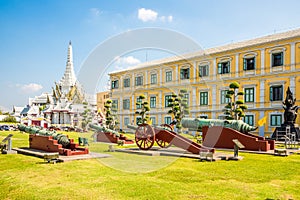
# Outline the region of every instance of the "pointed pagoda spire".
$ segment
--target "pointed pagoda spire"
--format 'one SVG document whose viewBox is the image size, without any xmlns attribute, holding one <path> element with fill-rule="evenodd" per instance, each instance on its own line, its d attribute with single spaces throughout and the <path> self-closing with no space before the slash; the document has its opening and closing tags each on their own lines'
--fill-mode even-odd
<svg viewBox="0 0 300 200">
<path fill-rule="evenodd" d="M 70 89 L 71 87 L 75 85 L 76 81 L 77 81 L 76 78 L 74 71 L 73 62 L 73 54 L 71 41 L 70 40 L 68 47 L 68 53 L 67 57 L 66 68 L 63 76 L 59 83 L 59 86 L 60 84 L 62 91 L 60 92 L 67 93 Z"/>
<path fill-rule="evenodd" d="M 68 65 L 68 62 L 73 63 L 73 54 L 71 40 L 69 42 L 68 50 L 67 63 Z"/>
</svg>

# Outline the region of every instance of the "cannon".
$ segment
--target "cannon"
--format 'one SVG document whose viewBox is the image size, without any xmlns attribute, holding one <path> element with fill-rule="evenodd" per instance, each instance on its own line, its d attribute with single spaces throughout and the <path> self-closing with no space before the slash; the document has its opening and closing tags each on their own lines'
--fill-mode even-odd
<svg viewBox="0 0 300 200">
<path fill-rule="evenodd" d="M 90 123 L 89 122 L 89 127 L 94 130 L 99 131 L 105 132 L 109 132 L 113 134 L 117 137 L 120 137 L 120 134 L 116 131 L 109 129 L 103 126 Z"/>
<path fill-rule="evenodd" d="M 97 139 L 97 141 L 102 142 L 104 142 L 117 143 L 121 145 L 126 144 L 133 144 L 134 142 L 134 141 L 129 139 L 125 136 L 114 130 L 107 128 L 104 126 L 98 124 L 94 124 L 90 123 L 88 125 L 89 127 L 97 132 L 101 132 L 96 135 Z"/>
<path fill-rule="evenodd" d="M 138 147 L 143 150 L 148 150 L 154 145 L 155 141 L 160 147 L 165 148 L 171 145 L 181 148 L 190 152 L 194 154 L 198 154 L 201 152 L 210 152 L 214 153 L 215 149 L 213 148 L 206 147 L 198 144 L 180 135 L 173 131 L 173 129 L 170 125 L 166 124 L 163 124 L 159 126 L 153 127 L 148 124 L 141 124 L 137 126 L 131 125 L 127 125 L 128 128 L 135 130 L 135 141 Z"/>
<path fill-rule="evenodd" d="M 183 118 L 181 121 L 183 127 L 193 131 L 201 131 L 204 126 L 210 127 L 215 126 L 220 126 L 233 129 L 238 131 L 242 133 L 247 133 L 255 130 L 258 128 L 249 125 L 241 120 L 228 120 L 210 119 L 190 118 Z"/>
<path fill-rule="evenodd" d="M 58 133 L 55 131 L 49 131 L 40 129 L 36 127 L 26 126 L 22 124 L 19 124 L 18 127 L 20 131 L 23 131 L 30 134 L 35 134 L 45 136 L 52 136 L 53 139 L 58 141 L 58 143 L 62 145 L 65 148 L 69 146 L 70 142 L 69 138 L 66 135 Z"/>
</svg>

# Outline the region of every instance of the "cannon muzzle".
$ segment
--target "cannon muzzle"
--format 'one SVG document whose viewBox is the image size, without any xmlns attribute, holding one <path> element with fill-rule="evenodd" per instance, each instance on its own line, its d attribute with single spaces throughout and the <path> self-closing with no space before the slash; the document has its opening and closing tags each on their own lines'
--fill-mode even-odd
<svg viewBox="0 0 300 200">
<path fill-rule="evenodd" d="M 212 127 L 213 126 L 222 126 L 227 128 L 231 128 L 235 130 L 239 131 L 243 133 L 247 133 L 253 131 L 257 129 L 257 127 L 250 126 L 250 125 L 246 123 L 241 120 L 228 120 L 210 119 L 190 118 L 183 118 L 181 121 L 183 127 L 186 128 L 193 130 L 201 131 L 204 126 Z"/>
</svg>

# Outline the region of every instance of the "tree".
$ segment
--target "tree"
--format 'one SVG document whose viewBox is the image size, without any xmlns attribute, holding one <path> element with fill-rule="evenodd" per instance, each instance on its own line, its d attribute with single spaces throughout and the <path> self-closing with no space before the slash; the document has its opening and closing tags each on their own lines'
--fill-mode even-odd
<svg viewBox="0 0 300 200">
<path fill-rule="evenodd" d="M 91 122 L 93 117 L 94 113 L 93 114 L 90 108 L 88 108 L 88 104 L 87 102 L 83 102 L 84 112 L 82 114 L 83 119 L 82 120 L 81 124 L 83 129 L 86 130 L 87 128 L 87 124 Z"/>
<path fill-rule="evenodd" d="M 226 115 L 226 119 L 229 120 L 239 120 L 246 115 L 244 113 L 247 108 L 247 107 L 244 103 L 244 101 L 240 98 L 242 97 L 243 99 L 244 93 L 243 91 L 239 91 L 240 86 L 238 82 L 232 82 L 229 86 L 230 89 L 228 90 L 226 94 L 226 98 L 230 100 L 229 101 L 227 105 L 225 106 L 224 113 Z"/>
<path fill-rule="evenodd" d="M 9 122 L 16 123 L 17 122 L 15 117 L 10 115 L 9 115 L 3 119 L 2 122 Z"/>
<path fill-rule="evenodd" d="M 141 95 L 138 97 L 141 101 L 142 102 L 138 102 L 135 104 L 139 107 L 140 111 L 136 111 L 135 114 L 140 115 L 140 117 L 138 121 L 137 120 L 137 124 L 143 124 L 147 123 L 148 119 L 149 121 L 150 115 L 149 113 L 150 111 L 149 103 L 145 100 L 147 98 L 143 95 Z"/>
<path fill-rule="evenodd" d="M 168 111 L 169 114 L 173 114 L 173 115 L 176 120 L 176 128 L 178 128 L 178 132 L 181 132 L 182 127 L 181 122 L 182 118 L 187 114 L 189 114 L 188 99 L 186 98 L 187 90 L 183 89 L 181 89 L 178 95 L 174 93 L 173 93 L 171 98 L 167 101 L 169 102 L 168 107 L 172 108 Z"/>
<path fill-rule="evenodd" d="M 112 130 L 115 130 L 117 124 L 118 126 L 119 122 L 117 120 L 116 115 L 117 109 L 116 105 L 112 102 L 113 101 L 109 99 L 104 103 L 105 123 L 107 127 L 108 128 Z"/>
</svg>

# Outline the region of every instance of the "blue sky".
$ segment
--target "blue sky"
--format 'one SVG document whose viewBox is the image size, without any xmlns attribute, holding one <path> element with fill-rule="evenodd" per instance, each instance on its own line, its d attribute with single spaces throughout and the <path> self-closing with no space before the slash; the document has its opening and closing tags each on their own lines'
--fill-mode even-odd
<svg viewBox="0 0 300 200">
<path fill-rule="evenodd" d="M 300 14 L 299 10 L 300 4 L 299 0 L 250 0 L 246 1 L 238 0 L 166 0 L 162 1 L 156 0 L 151 1 L 147 0 L 116 1 L 90 0 L 0 0 L 0 62 L 1 72 L 0 87 L 1 91 L 0 106 L 5 110 L 11 110 L 13 105 L 22 106 L 28 104 L 28 98 L 46 92 L 50 92 L 55 80 L 59 81 L 63 75 L 66 61 L 68 41 L 72 40 L 75 73 L 78 73 L 82 64 L 95 47 L 113 36 L 129 30 L 147 27 L 165 28 L 179 32 L 193 39 L 203 48 L 213 47 L 283 31 L 300 28 Z M 119 60 L 115 65 L 130 65 L 145 61 L 146 57 L 144 53 L 138 53 L 134 55 L 128 55 L 123 59 Z M 148 61 L 158 57 L 159 53 L 149 51 L 147 55 Z M 103 89 L 99 85 L 99 90 Z"/>
</svg>

